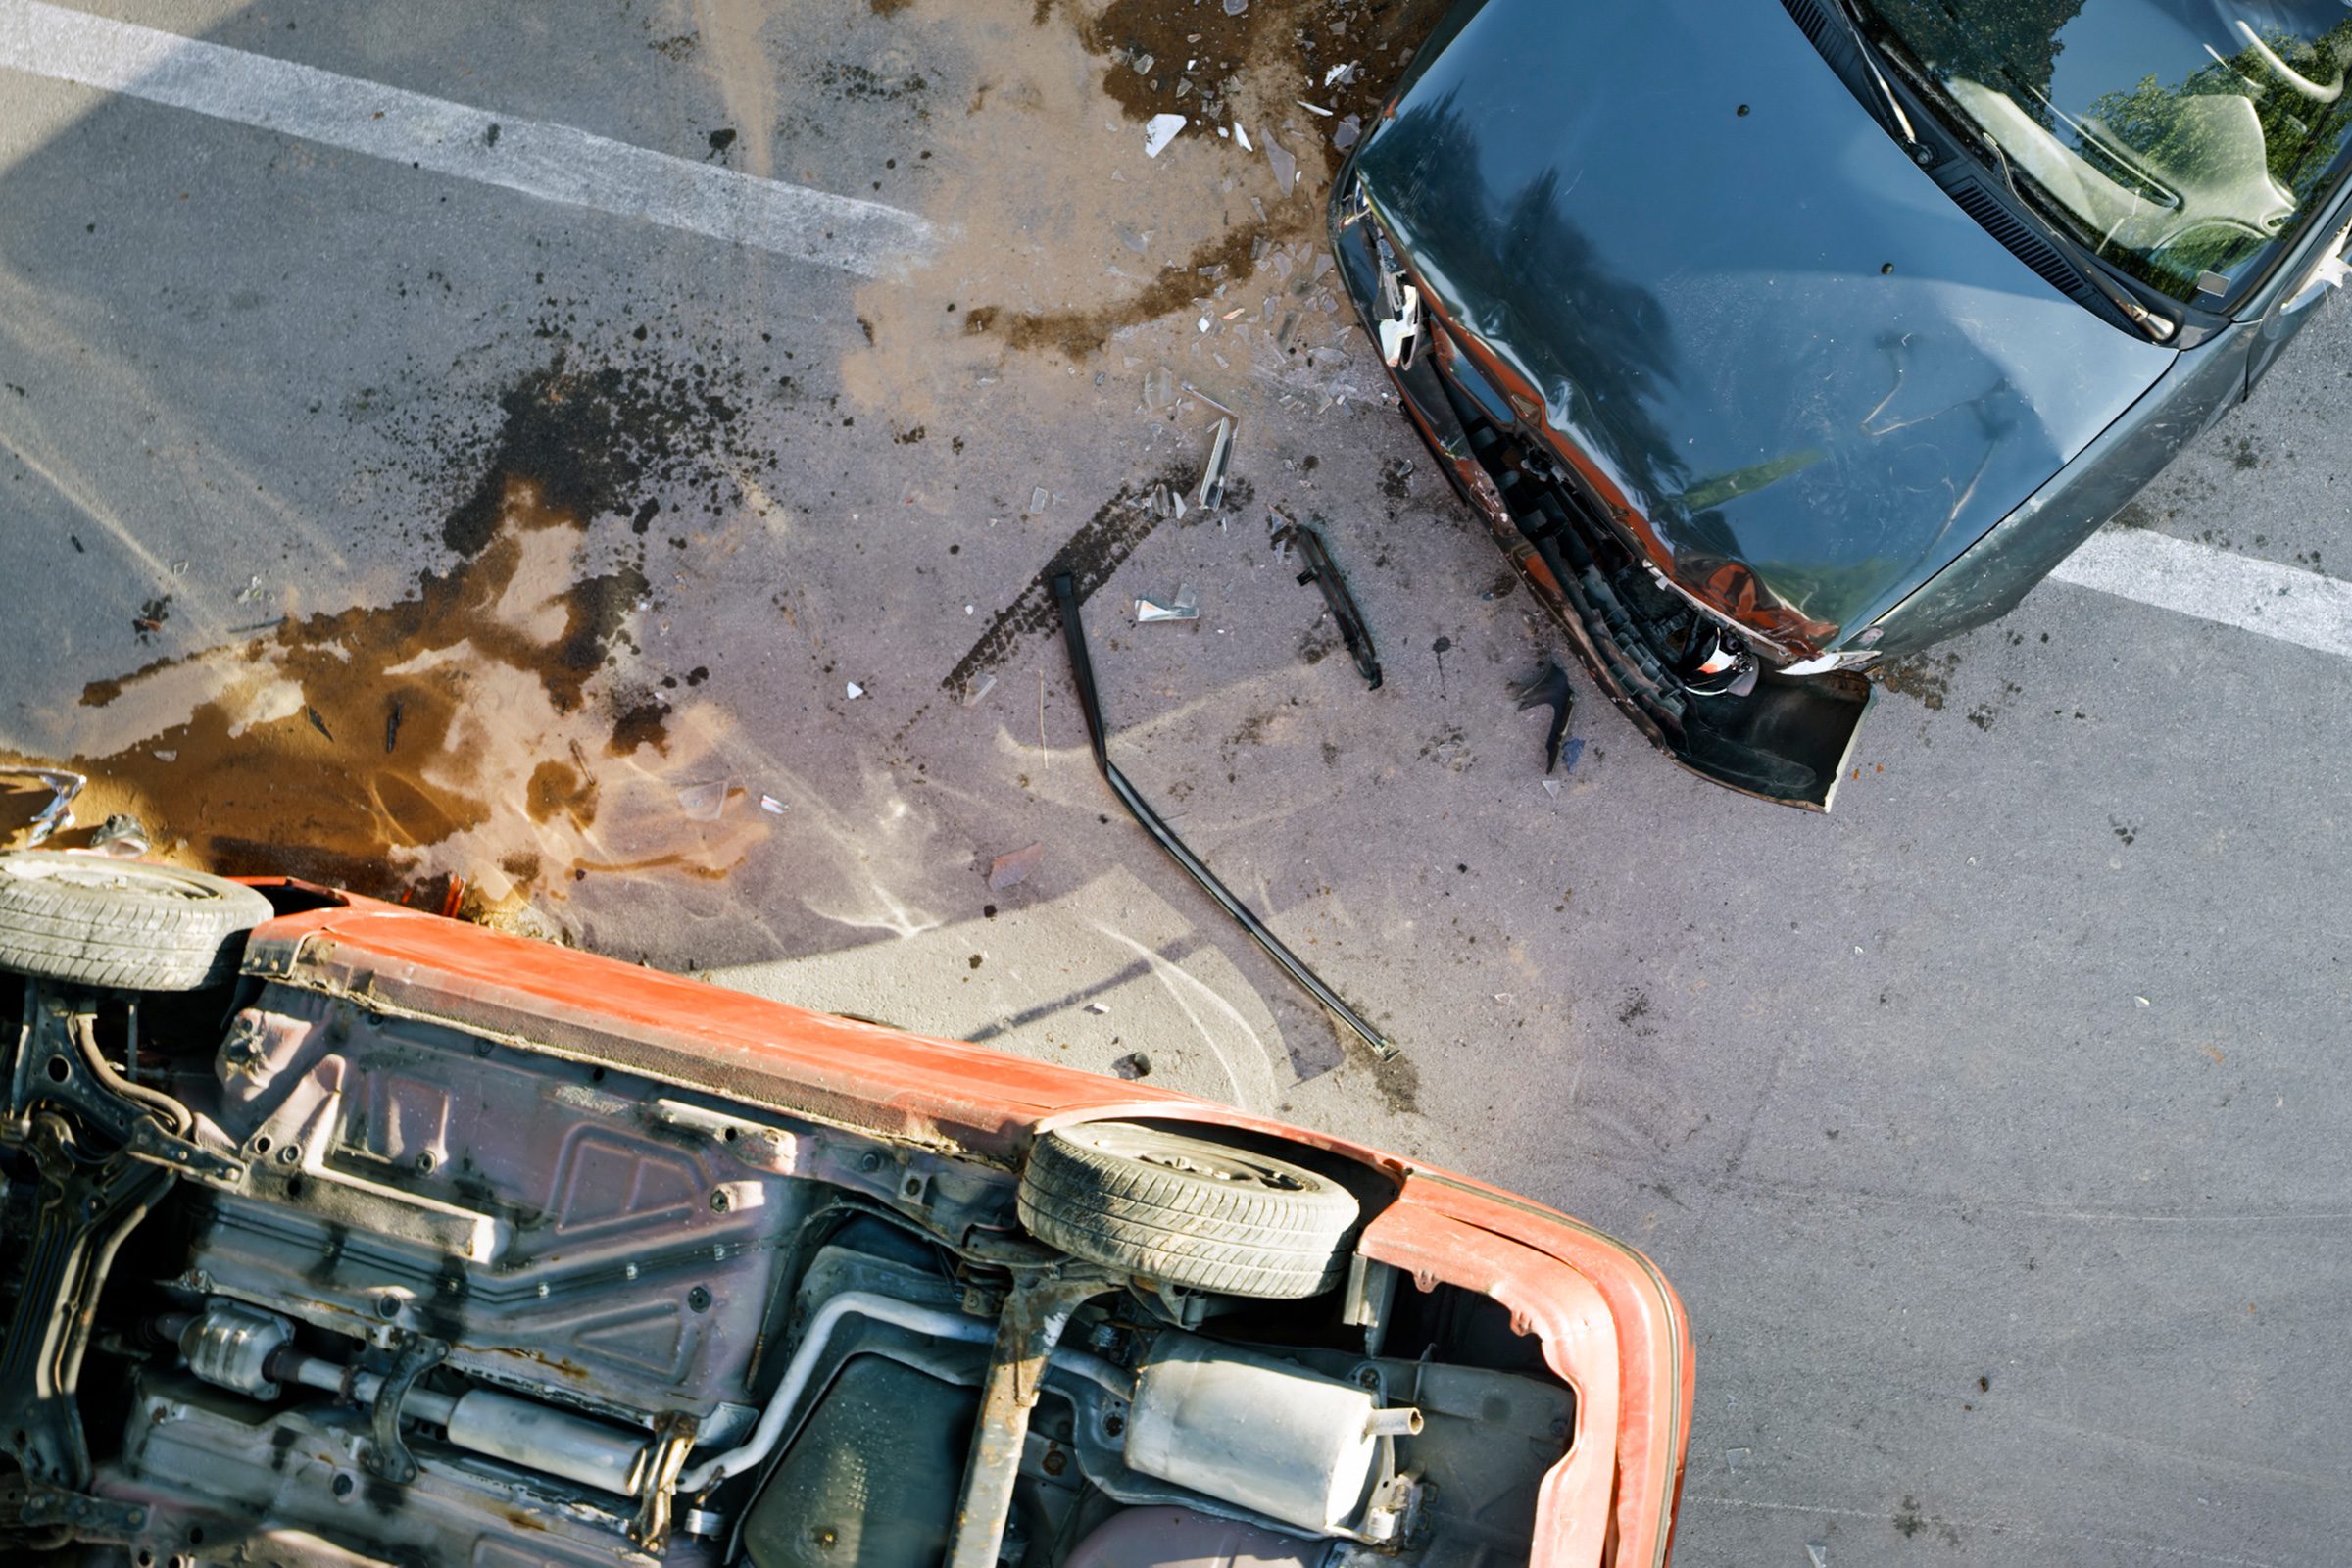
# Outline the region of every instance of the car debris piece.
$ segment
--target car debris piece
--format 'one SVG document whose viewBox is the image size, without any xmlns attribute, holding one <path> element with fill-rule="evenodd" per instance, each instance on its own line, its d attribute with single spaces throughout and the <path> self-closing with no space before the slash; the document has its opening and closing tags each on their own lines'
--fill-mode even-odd
<svg viewBox="0 0 2352 1568">
<path fill-rule="evenodd" d="M 865 695 L 865 689 L 858 683 L 852 681 L 845 683 L 847 701 L 855 701 Z"/>
<path fill-rule="evenodd" d="M 1164 113 L 1152 117 L 1147 123 L 1145 149 L 1148 157 L 1156 158 L 1189 123 L 1188 116 Z"/>
<path fill-rule="evenodd" d="M 1304 565 L 1296 580 L 1319 587 L 1356 668 L 1367 681 L 1369 689 L 1380 689 L 1383 679 L 1372 637 L 1349 591 L 1332 560 L 1319 533 L 1312 528 L 1296 522 L 1286 525 L 1274 535 L 1277 544 L 1295 545 Z"/>
<path fill-rule="evenodd" d="M 1211 449 L 1204 466 L 1198 494 L 1200 506 L 1213 511 L 1221 504 L 1231 453 L 1231 439 L 1235 421 L 1229 417 L 1221 417 L 1213 431 Z"/>
<path fill-rule="evenodd" d="M 1034 843 L 995 858 L 991 863 L 986 883 L 992 891 L 1003 891 L 1026 881 L 1042 861 L 1043 848 L 1042 843 Z"/>
<path fill-rule="evenodd" d="M 716 779 L 679 787 L 676 792 L 680 811 L 688 820 L 707 821 L 717 820 L 723 813 L 730 792 L 730 780 Z"/>
<path fill-rule="evenodd" d="M 1181 383 L 1182 390 L 1206 407 L 1238 424 L 1240 416 L 1237 411 L 1204 392 L 1189 380 Z"/>
<path fill-rule="evenodd" d="M 1265 141 L 1268 158 L 1281 193 L 1287 196 L 1295 186 L 1298 172 L 1296 157 L 1283 148 L 1269 135 Z"/>
<path fill-rule="evenodd" d="M 788 808 L 788 804 L 774 795 L 762 793 L 759 799 L 759 807 L 763 811 L 771 814 L 782 815 Z"/>
<path fill-rule="evenodd" d="M 34 778 L 47 785 L 53 793 L 51 802 L 30 820 L 28 844 L 37 846 L 59 829 L 72 827 L 74 819 L 70 805 L 87 783 L 86 776 L 71 770 L 13 764 L 0 766 L 0 776 L 19 776 Z"/>
<path fill-rule="evenodd" d="M 1573 709 L 1574 695 L 1565 671 L 1557 662 L 1549 661 L 1537 676 L 1513 689 L 1519 710 L 1524 712 L 1540 707 L 1551 707 L 1554 714 L 1545 738 L 1546 776 L 1556 769 L 1561 759 L 1563 742 Z M 1573 769 L 1574 760 L 1572 756 L 1569 766 Z"/>
<path fill-rule="evenodd" d="M 1399 1051 L 1288 949 L 1269 927 L 1245 906 L 1170 829 L 1107 757 L 1107 735 L 1087 646 L 1073 573 L 1056 572 L 1052 585 L 1061 617 L 1073 675 L 1097 766 L 1123 806 L 1186 872 L 1247 931 L 1274 960 L 1342 1023 L 1365 1042 L 1377 1059 L 1393 1059 Z"/>
<path fill-rule="evenodd" d="M 1197 592 L 1190 583 L 1181 584 L 1173 600 L 1166 603 L 1141 596 L 1134 600 L 1138 624 L 1173 621 L 1193 621 L 1199 618 Z"/>
<path fill-rule="evenodd" d="M 144 826 L 135 816 L 125 813 L 115 813 L 109 815 L 91 835 L 88 845 L 90 850 L 118 858 L 135 858 L 147 854 L 152 847 L 152 837 Z"/>
</svg>

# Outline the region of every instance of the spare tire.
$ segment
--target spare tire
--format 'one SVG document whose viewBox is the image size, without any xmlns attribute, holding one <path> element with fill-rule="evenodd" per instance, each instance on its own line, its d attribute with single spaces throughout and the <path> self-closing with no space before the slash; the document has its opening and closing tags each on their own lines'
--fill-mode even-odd
<svg viewBox="0 0 2352 1568">
<path fill-rule="evenodd" d="M 86 986 L 144 991 L 189 991 L 224 980 L 236 973 L 246 932 L 273 913 L 268 899 L 251 888 L 215 876 L 156 863 L 48 851 L 0 853 L 0 968 Z"/>
<path fill-rule="evenodd" d="M 1049 1132 L 1034 1145 L 1018 1190 L 1018 1215 L 1035 1237 L 1076 1257 L 1166 1283 L 1220 1293 L 1269 1298 L 1299 1298 L 1333 1287 L 1344 1271 L 1359 1209 L 1353 1195 L 1333 1180 L 1297 1164 L 1201 1139 L 1130 1123 L 1095 1122 Z"/>
</svg>

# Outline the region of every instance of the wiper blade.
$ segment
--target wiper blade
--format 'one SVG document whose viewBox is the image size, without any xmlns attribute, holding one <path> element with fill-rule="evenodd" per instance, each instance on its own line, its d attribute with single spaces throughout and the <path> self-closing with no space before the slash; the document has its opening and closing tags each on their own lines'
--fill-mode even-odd
<svg viewBox="0 0 2352 1568">
<path fill-rule="evenodd" d="M 1850 0 L 1828 0 L 1828 4 L 1844 26 L 1862 66 L 1876 87 L 1886 114 L 1880 117 L 1889 129 L 1908 147 L 1918 149 L 1921 142 L 1905 111 L 1880 67 L 1877 46 L 1869 37 Z"/>
<path fill-rule="evenodd" d="M 2085 280 L 2153 342 L 2169 342 L 2178 332 L 2179 322 L 2149 309 L 2109 276 L 2110 266 L 2074 240 L 2061 218 L 2045 202 L 2029 195 L 2016 181 L 2004 149 L 1990 133 L 1980 129 L 1979 135 L 1990 154 L 2003 185 L 2015 202 L 2034 215 L 2047 238 Z"/>
<path fill-rule="evenodd" d="M 1387 1061 L 1398 1055 L 1398 1048 L 1367 1021 L 1287 947 L 1264 922 L 1236 897 L 1193 851 L 1181 841 L 1127 780 L 1106 753 L 1107 732 L 1088 650 L 1073 575 L 1065 570 L 1054 575 L 1051 586 L 1061 615 L 1066 647 L 1094 758 L 1104 780 L 1133 817 L 1261 948 L 1340 1023 L 1361 1038 L 1377 1059 Z"/>
</svg>

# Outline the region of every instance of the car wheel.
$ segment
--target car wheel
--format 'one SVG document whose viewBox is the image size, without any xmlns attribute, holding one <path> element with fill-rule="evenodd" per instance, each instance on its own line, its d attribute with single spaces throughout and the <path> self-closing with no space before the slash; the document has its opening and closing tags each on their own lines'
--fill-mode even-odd
<svg viewBox="0 0 2352 1568">
<path fill-rule="evenodd" d="M 1294 1298 L 1314 1295 L 1336 1284 L 1348 1260 L 1348 1244 L 1359 1218 L 1357 1200 L 1338 1183 L 1296 1164 L 1197 1138 L 1128 1123 L 1098 1122 L 1049 1132 L 1033 1148 L 1018 1190 L 1018 1215 L 1034 1236 L 1074 1256 L 1169 1284 L 1255 1298 Z"/>
<path fill-rule="evenodd" d="M 271 906 L 260 892 L 225 879 L 161 864 L 46 851 L 0 854 L 0 968 L 81 985 L 142 991 L 188 991 L 233 976 L 241 956 L 243 934 L 271 915 Z"/>
</svg>

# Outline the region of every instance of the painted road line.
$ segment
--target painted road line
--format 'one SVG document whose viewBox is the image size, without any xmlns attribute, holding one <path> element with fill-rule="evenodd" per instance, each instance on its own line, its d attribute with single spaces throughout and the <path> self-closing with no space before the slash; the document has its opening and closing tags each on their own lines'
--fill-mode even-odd
<svg viewBox="0 0 2352 1568">
<path fill-rule="evenodd" d="M 2352 658 L 2352 582 L 2244 556 L 2149 529 L 2110 526 L 2095 534 L 2051 573 L 2052 580 L 2078 585 L 2344 658 Z"/>
<path fill-rule="evenodd" d="M 69 81 L 563 203 L 630 218 L 867 276 L 886 274 L 929 247 L 933 231 L 924 220 L 896 208 L 771 180 L 625 144 L 564 125 L 514 118 L 310 67 L 28 0 L 0 0 L 0 67 Z"/>
</svg>

